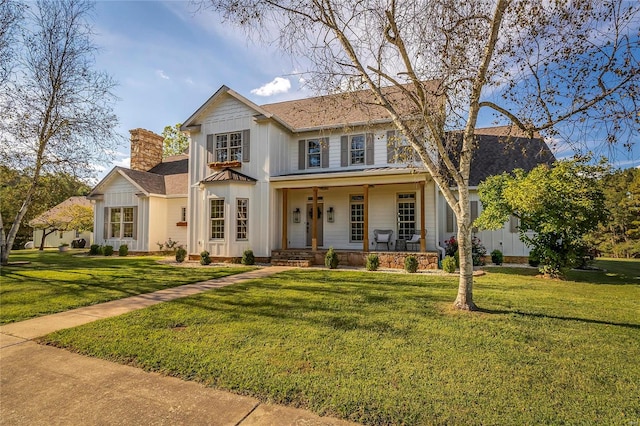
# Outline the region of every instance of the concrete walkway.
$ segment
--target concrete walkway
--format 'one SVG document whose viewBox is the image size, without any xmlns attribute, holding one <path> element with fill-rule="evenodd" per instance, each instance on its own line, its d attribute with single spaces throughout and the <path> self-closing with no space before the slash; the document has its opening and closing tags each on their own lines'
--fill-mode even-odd
<svg viewBox="0 0 640 426">
<path fill-rule="evenodd" d="M 38 345 L 33 339 L 55 331 L 118 315 L 163 302 L 248 280 L 267 276 L 291 268 L 285 267 L 267 267 L 249 272 L 118 300 L 6 325 L 0 327 L 0 424 L 6 425 L 285 425 L 354 425 L 348 422 L 326 417 L 321 417 L 304 410 L 262 403 L 256 399 L 208 388 L 198 383 L 185 381 L 98 359 L 83 356 L 53 347 Z"/>
</svg>

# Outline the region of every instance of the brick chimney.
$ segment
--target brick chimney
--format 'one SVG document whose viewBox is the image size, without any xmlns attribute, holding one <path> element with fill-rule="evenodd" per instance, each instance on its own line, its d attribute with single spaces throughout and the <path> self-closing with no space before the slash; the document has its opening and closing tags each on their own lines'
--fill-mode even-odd
<svg viewBox="0 0 640 426">
<path fill-rule="evenodd" d="M 145 129 L 138 128 L 130 130 L 131 138 L 131 158 L 130 167 L 132 170 L 147 171 L 154 167 L 162 162 L 163 155 L 163 137 L 155 133 Z"/>
</svg>

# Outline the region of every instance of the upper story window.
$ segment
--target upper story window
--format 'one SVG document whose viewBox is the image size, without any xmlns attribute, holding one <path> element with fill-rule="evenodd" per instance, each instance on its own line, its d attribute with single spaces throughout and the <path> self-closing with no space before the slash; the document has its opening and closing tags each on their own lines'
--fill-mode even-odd
<svg viewBox="0 0 640 426">
<path fill-rule="evenodd" d="M 329 167 L 329 138 L 312 138 L 314 139 L 298 140 L 298 147 L 299 154 L 298 163 L 298 169 L 300 170 L 318 168 L 325 168 Z"/>
<path fill-rule="evenodd" d="M 207 135 L 207 162 L 210 163 L 214 162 L 218 163 L 235 162 L 248 162 L 250 157 L 250 129 L 246 130 L 215 134 L 211 134 Z"/>
<path fill-rule="evenodd" d="M 359 134 L 344 136 L 341 137 L 341 166 L 344 167 L 352 165 L 370 165 L 374 164 L 374 136 L 371 132 L 364 134 Z"/>
<path fill-rule="evenodd" d="M 412 163 L 418 160 L 418 156 L 416 151 L 410 144 L 406 137 L 396 130 L 391 130 L 387 132 L 387 163 Z"/>
<path fill-rule="evenodd" d="M 350 165 L 365 164 L 365 134 L 356 135 L 350 136 L 350 144 L 349 151 L 350 161 Z"/>
<path fill-rule="evenodd" d="M 319 168 L 321 165 L 321 145 L 318 139 L 307 140 L 307 168 Z"/>
<path fill-rule="evenodd" d="M 215 158 L 215 162 L 242 161 L 242 132 L 234 132 L 232 133 L 216 135 Z"/>
</svg>

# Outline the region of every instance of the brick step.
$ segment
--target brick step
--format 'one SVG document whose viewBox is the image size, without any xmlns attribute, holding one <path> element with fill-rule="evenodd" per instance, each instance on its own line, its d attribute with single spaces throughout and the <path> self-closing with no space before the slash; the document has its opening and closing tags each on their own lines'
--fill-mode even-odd
<svg viewBox="0 0 640 426">
<path fill-rule="evenodd" d="M 314 263 L 309 259 L 273 259 L 272 257 L 271 265 L 276 266 L 281 266 L 302 267 L 311 267 Z"/>
</svg>

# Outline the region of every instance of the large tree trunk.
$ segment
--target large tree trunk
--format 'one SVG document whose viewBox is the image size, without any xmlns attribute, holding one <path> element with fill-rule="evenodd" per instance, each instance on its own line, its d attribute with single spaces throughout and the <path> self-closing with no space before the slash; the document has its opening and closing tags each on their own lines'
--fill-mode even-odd
<svg viewBox="0 0 640 426">
<path fill-rule="evenodd" d="M 472 255 L 470 207 L 468 190 L 464 189 L 459 191 L 459 204 L 460 214 L 457 218 L 458 233 L 457 233 L 460 269 L 458 292 L 454 305 L 457 309 L 473 311 L 478 309 L 473 300 L 473 262 Z"/>
</svg>

